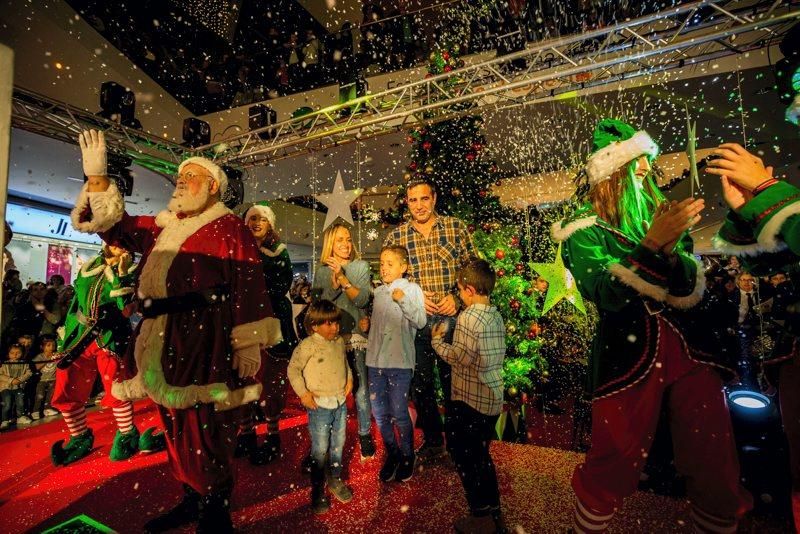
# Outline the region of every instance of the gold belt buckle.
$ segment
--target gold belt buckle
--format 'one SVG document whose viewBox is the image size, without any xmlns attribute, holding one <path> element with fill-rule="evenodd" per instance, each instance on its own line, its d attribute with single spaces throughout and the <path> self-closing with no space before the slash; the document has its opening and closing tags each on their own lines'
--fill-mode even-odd
<svg viewBox="0 0 800 534">
<path fill-rule="evenodd" d="M 644 304 L 647 311 L 651 316 L 660 314 L 665 308 L 664 303 L 656 301 L 646 300 L 645 299 Z"/>
</svg>

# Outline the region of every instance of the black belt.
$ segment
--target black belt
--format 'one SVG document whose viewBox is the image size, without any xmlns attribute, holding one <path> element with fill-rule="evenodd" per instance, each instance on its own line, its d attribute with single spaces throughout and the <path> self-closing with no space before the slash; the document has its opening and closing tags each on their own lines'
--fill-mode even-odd
<svg viewBox="0 0 800 534">
<path fill-rule="evenodd" d="M 226 302 L 230 297 L 230 288 L 227 286 L 219 286 L 211 289 L 188 293 L 181 295 L 158 299 L 145 298 L 138 301 L 139 305 L 138 310 L 142 315 L 146 319 L 169 314 L 180 313 L 203 308 Z"/>
</svg>

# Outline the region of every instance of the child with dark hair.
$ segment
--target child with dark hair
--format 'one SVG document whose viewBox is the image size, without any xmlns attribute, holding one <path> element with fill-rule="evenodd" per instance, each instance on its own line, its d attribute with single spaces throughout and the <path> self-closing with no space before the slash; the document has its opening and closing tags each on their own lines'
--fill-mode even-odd
<svg viewBox="0 0 800 534">
<path fill-rule="evenodd" d="M 390 245 L 383 248 L 380 257 L 380 274 L 383 284 L 375 289 L 371 328 L 368 340 L 366 357 L 372 412 L 382 437 L 387 452 L 384 464 L 378 476 L 384 483 L 395 479 L 404 482 L 412 478 L 416 456 L 413 447 L 413 427 L 408 410 L 408 396 L 416 360 L 414 342 L 417 331 L 425 327 L 427 320 L 424 304 L 424 295 L 419 285 L 405 278 L 408 268 L 408 250 L 401 245 Z M 395 426 L 398 432 L 399 440 L 395 437 Z"/>
<path fill-rule="evenodd" d="M 56 415 L 60 412 L 52 408 L 51 403 L 56 377 L 56 362 L 54 361 L 55 355 L 56 343 L 55 339 L 48 337 L 44 337 L 40 344 L 42 352 L 33 358 L 33 362 L 40 376 L 36 386 L 35 399 L 33 407 L 32 417 L 34 420 L 38 419 L 43 415 L 47 417 Z"/>
<path fill-rule="evenodd" d="M 495 468 L 489 450 L 489 444 L 494 435 L 495 425 L 503 405 L 503 387 L 502 370 L 506 347 L 504 322 L 496 307 L 491 305 L 489 296 L 495 285 L 495 273 L 485 260 L 473 259 L 457 272 L 456 277 L 460 297 L 466 308 L 457 319 L 452 344 L 444 342 L 447 322 L 438 323 L 432 330 L 432 347 L 452 368 L 451 400 L 447 407 L 446 443 L 463 485 L 471 513 L 454 524 L 456 532 L 494 532 L 503 530 L 500 508 L 500 498 Z"/>
<path fill-rule="evenodd" d="M 330 300 L 319 300 L 310 305 L 303 324 L 309 334 L 294 350 L 287 369 L 288 378 L 294 390 L 307 410 L 312 459 L 311 476 L 312 483 L 311 502 L 313 512 L 320 515 L 329 509 L 330 503 L 326 494 L 325 459 L 328 455 L 328 472 L 327 487 L 338 501 L 347 503 L 353 498 L 352 490 L 341 479 L 347 412 L 345 399 L 352 389 L 353 379 L 346 357 L 344 341 L 339 334 L 341 310 Z"/>
<path fill-rule="evenodd" d="M 25 414 L 25 384 L 32 375 L 28 365 L 22 364 L 23 348 L 17 344 L 13 344 L 8 348 L 7 362 L 0 366 L 0 394 L 2 398 L 2 423 L 0 423 L 0 431 L 8 428 L 16 412 L 16 425 L 22 425 L 31 424 L 31 419 Z"/>
</svg>

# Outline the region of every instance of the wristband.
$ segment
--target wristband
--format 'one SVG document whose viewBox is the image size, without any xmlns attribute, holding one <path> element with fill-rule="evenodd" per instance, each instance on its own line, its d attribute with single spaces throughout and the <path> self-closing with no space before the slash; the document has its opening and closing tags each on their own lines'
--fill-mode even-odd
<svg viewBox="0 0 800 534">
<path fill-rule="evenodd" d="M 755 196 L 762 192 L 779 181 L 773 178 L 769 178 L 761 183 L 752 190 L 752 194 Z"/>
</svg>

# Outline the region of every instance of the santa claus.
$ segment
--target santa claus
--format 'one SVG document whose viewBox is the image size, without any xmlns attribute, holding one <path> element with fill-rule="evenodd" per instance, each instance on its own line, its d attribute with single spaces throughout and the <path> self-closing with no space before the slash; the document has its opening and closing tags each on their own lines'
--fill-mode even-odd
<svg viewBox="0 0 800 534">
<path fill-rule="evenodd" d="M 145 524 L 147 532 L 161 532 L 198 520 L 198 532 L 232 532 L 229 501 L 234 482 L 232 462 L 237 430 L 246 404 L 258 399 L 262 388 L 253 378 L 260 365 L 260 348 L 275 345 L 281 338 L 279 322 L 274 318 L 268 298 L 257 245 L 244 223 L 219 201 L 227 186 L 227 177 L 219 166 L 204 158 L 190 157 L 179 166 L 176 187 L 167 209 L 154 216 L 131 216 L 125 213 L 123 199 L 115 184 L 107 176 L 104 133 L 92 130 L 79 135 L 84 171 L 88 178 L 72 213 L 73 227 L 82 232 L 99 234 L 104 241 L 142 255 L 137 291 L 142 318 L 121 380 L 113 385 L 114 396 L 125 401 L 147 396 L 157 404 L 165 427 L 170 465 L 175 477 L 182 482 L 186 495 L 175 508 Z"/>
</svg>

